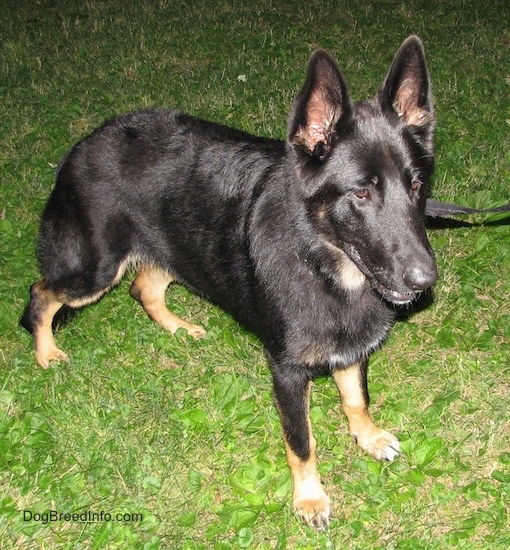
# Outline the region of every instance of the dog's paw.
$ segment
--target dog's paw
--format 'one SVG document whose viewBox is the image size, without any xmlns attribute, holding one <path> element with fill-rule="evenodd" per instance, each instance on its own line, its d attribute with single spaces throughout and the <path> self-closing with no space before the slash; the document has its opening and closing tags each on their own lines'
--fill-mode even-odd
<svg viewBox="0 0 510 550">
<path fill-rule="evenodd" d="M 362 435 L 357 435 L 353 434 L 354 439 L 361 448 L 368 452 L 371 456 L 377 460 L 393 461 L 400 453 L 400 443 L 398 439 L 390 433 L 384 430 L 376 428 Z"/>
<path fill-rule="evenodd" d="M 204 338 L 207 334 L 206 330 L 202 327 L 197 325 L 189 325 L 185 327 L 184 327 L 187 331 L 189 335 L 196 339 Z"/>
<path fill-rule="evenodd" d="M 328 528 L 331 515 L 331 506 L 329 498 L 323 491 L 321 497 L 311 498 L 302 498 L 294 502 L 294 507 L 296 512 L 303 521 L 315 528 L 324 530 Z"/>
<path fill-rule="evenodd" d="M 42 368 L 47 369 L 49 366 L 51 361 L 62 361 L 69 362 L 70 360 L 68 356 L 63 351 L 59 349 L 55 346 L 52 346 L 45 349 L 40 349 L 36 351 L 36 361 Z"/>
</svg>

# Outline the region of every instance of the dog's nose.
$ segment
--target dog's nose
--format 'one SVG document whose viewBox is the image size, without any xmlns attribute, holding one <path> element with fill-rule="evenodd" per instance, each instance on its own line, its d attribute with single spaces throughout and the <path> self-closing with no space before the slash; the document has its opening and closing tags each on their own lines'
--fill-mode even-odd
<svg viewBox="0 0 510 550">
<path fill-rule="evenodd" d="M 415 264 L 410 266 L 409 267 L 404 274 L 404 282 L 409 289 L 417 291 L 421 290 L 425 290 L 431 287 L 436 282 L 438 275 L 437 267 L 435 263 L 428 265 Z"/>
</svg>

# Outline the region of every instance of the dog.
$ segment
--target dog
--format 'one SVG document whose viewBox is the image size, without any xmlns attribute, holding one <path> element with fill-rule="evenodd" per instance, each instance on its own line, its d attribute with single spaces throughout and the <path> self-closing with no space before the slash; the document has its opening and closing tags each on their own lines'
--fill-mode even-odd
<svg viewBox="0 0 510 550">
<path fill-rule="evenodd" d="M 368 411 L 367 365 L 369 356 L 382 345 L 399 313 L 437 282 L 437 266 L 424 226 L 427 190 L 434 166 L 433 139 L 435 120 L 428 69 L 421 40 L 410 35 L 398 50 L 387 75 L 374 98 L 353 104 L 345 79 L 334 60 L 323 49 L 312 53 L 304 83 L 291 108 L 287 142 L 252 135 L 173 110 L 147 109 L 111 119 L 69 150 L 57 168 L 56 182 L 42 216 L 38 241 L 38 258 L 43 278 L 31 286 L 31 296 L 20 323 L 33 333 L 36 361 L 45 369 L 51 361 L 69 359 L 55 344 L 52 327 L 62 311 L 77 309 L 95 301 L 120 281 L 128 265 L 138 272 L 129 292 L 155 322 L 171 333 L 182 327 L 195 338 L 204 337 L 206 330 L 179 318 L 165 306 L 165 293 L 171 282 L 179 282 L 224 309 L 261 339 L 267 353 L 293 487 L 293 506 L 303 521 L 322 529 L 329 524 L 332 505 L 321 483 L 316 464 L 316 445 L 309 417 L 310 384 L 317 376 L 332 375 L 337 385 L 352 437 L 360 447 L 378 460 L 393 460 L 399 453 L 398 438 L 375 425 Z"/>
</svg>

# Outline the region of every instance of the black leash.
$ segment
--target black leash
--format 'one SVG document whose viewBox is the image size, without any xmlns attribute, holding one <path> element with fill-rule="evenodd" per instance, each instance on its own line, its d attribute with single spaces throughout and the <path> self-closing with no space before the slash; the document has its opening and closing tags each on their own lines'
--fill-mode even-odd
<svg viewBox="0 0 510 550">
<path fill-rule="evenodd" d="M 426 202 L 425 213 L 426 216 L 434 218 L 434 217 L 451 216 L 476 213 L 491 213 L 510 212 L 510 203 L 502 206 L 486 209 L 479 209 L 457 205 L 452 203 L 443 202 L 428 198 Z"/>
</svg>

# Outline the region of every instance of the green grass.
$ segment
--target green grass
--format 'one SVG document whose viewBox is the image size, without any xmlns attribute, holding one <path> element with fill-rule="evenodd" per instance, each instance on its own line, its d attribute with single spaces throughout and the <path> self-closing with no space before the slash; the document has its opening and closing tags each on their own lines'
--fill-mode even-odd
<svg viewBox="0 0 510 550">
<path fill-rule="evenodd" d="M 291 509 L 290 484 L 268 372 L 260 343 L 222 312 L 179 287 L 172 289 L 168 299 L 177 313 L 208 328 L 208 338 L 196 342 L 183 335 L 172 338 L 148 321 L 140 307 L 128 295 L 128 279 L 96 305 L 88 308 L 56 335 L 60 346 L 72 356 L 72 364 L 56 364 L 46 371 L 35 366 L 31 339 L 17 324 L 31 284 L 38 276 L 34 250 L 39 215 L 53 184 L 54 166 L 70 145 L 111 115 L 147 105 L 169 105 L 259 134 L 284 138 L 289 105 L 302 82 L 308 56 L 315 47 L 325 47 L 337 59 L 357 100 L 375 93 L 400 42 L 413 31 L 423 38 L 431 71 L 438 113 L 435 198 L 488 207 L 509 201 L 509 35 L 507 2 L 452 1 L 282 1 L 156 2 L 19 0 L 3 3 L 0 24 L 0 87 L 2 102 L 0 153 L 0 548 L 124 548 L 433 549 L 437 548 L 502 549 L 509 548 L 510 456 L 509 376 L 510 372 L 510 231 L 501 216 L 485 217 L 489 224 L 430 231 L 441 272 L 432 307 L 396 327 L 386 346 L 372 358 L 370 377 L 373 413 L 378 422 L 400 436 L 405 454 L 392 464 L 379 464 L 362 453 L 349 438 L 332 381 L 318 380 L 312 396 L 312 419 L 319 444 L 320 472 L 334 504 L 334 519 L 328 532 L 317 533 L 297 521 Z M 52 509 L 60 513 L 143 514 L 132 521 L 23 521 L 23 509 L 42 515 Z"/>
</svg>

